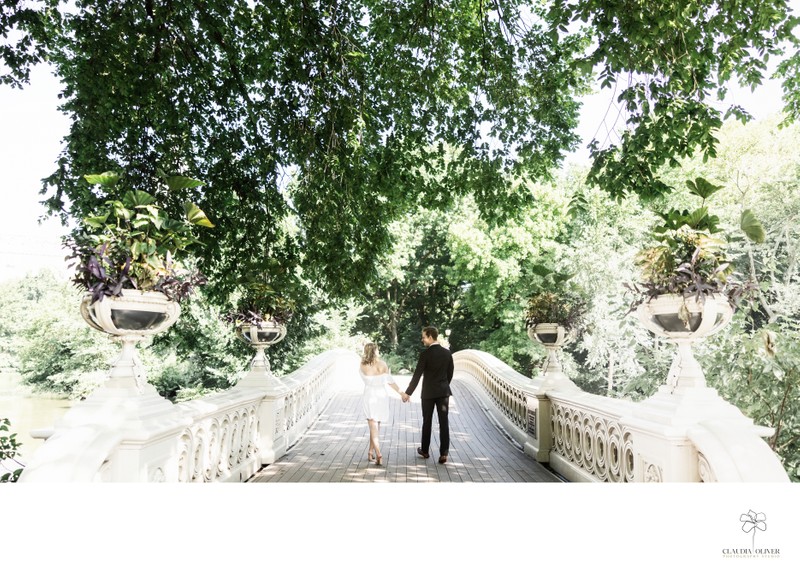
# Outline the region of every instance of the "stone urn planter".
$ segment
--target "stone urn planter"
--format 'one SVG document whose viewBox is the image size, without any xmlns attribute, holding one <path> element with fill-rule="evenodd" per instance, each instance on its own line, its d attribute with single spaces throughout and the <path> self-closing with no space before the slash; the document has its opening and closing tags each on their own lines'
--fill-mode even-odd
<svg viewBox="0 0 800 581">
<path fill-rule="evenodd" d="M 236 334 L 238 338 L 253 347 L 256 352 L 251 363 L 251 369 L 263 370 L 267 374 L 271 373 L 268 359 L 265 352 L 266 348 L 283 340 L 287 333 L 286 327 L 282 324 L 270 319 L 257 324 L 242 323 L 236 326 Z"/>
<path fill-rule="evenodd" d="M 261 345 L 265 347 L 279 342 L 286 336 L 287 330 L 285 326 L 272 320 L 268 320 L 258 324 L 248 324 L 244 323 L 237 326 L 236 331 L 238 337 L 245 342 L 253 346 Z"/>
<path fill-rule="evenodd" d="M 541 323 L 528 328 L 528 335 L 532 340 L 540 343 L 546 346 L 553 346 L 560 347 L 567 342 L 568 336 L 566 329 L 563 326 L 556 323 Z"/>
<path fill-rule="evenodd" d="M 91 302 L 91 295 L 84 296 L 80 307 L 82 316 L 90 326 L 99 331 L 120 337 L 135 336 L 142 338 L 163 332 L 176 322 L 180 314 L 180 307 L 178 303 L 169 299 L 161 292 L 147 292 L 125 289 L 118 297 L 106 297 L 101 301 Z"/>
<path fill-rule="evenodd" d="M 643 326 L 658 336 L 664 337 L 677 345 L 678 350 L 669 372 L 666 388 L 669 393 L 681 393 L 691 388 L 706 388 L 706 383 L 702 369 L 694 357 L 691 348 L 692 343 L 722 330 L 731 321 L 733 309 L 725 297 L 718 294 L 707 296 L 704 301 L 698 301 L 694 296 L 686 297 L 675 294 L 664 294 L 656 297 L 640 305 L 637 310 L 637 315 Z"/>
<path fill-rule="evenodd" d="M 677 294 L 664 294 L 656 297 L 638 307 L 638 316 L 643 325 L 656 334 L 673 339 L 698 339 L 714 334 L 723 328 L 730 320 L 733 314 L 733 310 L 726 298 L 717 294 L 709 296 L 701 303 L 693 296 L 685 298 Z M 683 309 L 683 317 L 680 316 Z"/>
<path fill-rule="evenodd" d="M 562 368 L 559 360 L 558 355 L 563 345 L 569 340 L 569 336 L 565 327 L 556 323 L 539 323 L 528 328 L 527 332 L 530 339 L 543 345 L 548 352 L 548 356 L 542 369 L 544 375 L 562 372 Z"/>
<path fill-rule="evenodd" d="M 122 343 L 121 355 L 113 365 L 107 382 L 101 390 L 107 396 L 155 396 L 157 392 L 146 380 L 145 370 L 138 356 L 136 344 L 146 338 L 165 331 L 177 321 L 180 313 L 180 306 L 160 292 L 125 289 L 119 296 L 106 297 L 100 301 L 92 302 L 90 294 L 83 298 L 80 309 L 82 316 L 92 328 L 110 335 Z"/>
<path fill-rule="evenodd" d="M 588 307 L 587 302 L 577 291 L 571 288 L 568 282 L 572 275 L 540 267 L 536 271 L 547 283 L 544 289 L 539 290 L 528 297 L 524 317 L 527 333 L 531 340 L 544 346 L 548 354 L 542 368 L 542 376 L 532 381 L 541 389 L 552 388 L 574 390 L 579 388 L 564 375 L 559 358 L 559 354 L 564 344 L 575 337 L 581 325 Z"/>
<path fill-rule="evenodd" d="M 535 390 L 543 392 L 550 391 L 573 392 L 581 391 L 577 385 L 565 375 L 559 358 L 559 354 L 562 348 L 573 336 L 564 326 L 556 323 L 540 323 L 528 327 L 527 334 L 532 341 L 542 344 L 547 351 L 547 357 L 542 367 L 542 375 L 531 380 L 531 385 Z"/>
</svg>

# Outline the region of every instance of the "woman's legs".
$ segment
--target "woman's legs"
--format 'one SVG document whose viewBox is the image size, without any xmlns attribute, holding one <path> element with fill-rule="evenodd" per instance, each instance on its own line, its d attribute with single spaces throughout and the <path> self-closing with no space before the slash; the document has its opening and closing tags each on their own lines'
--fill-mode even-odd
<svg viewBox="0 0 800 581">
<path fill-rule="evenodd" d="M 373 421 L 368 419 L 367 420 L 370 432 L 369 443 L 368 456 L 368 460 L 370 461 L 374 460 L 375 456 L 373 445 L 372 432 L 372 427 Z"/>
<path fill-rule="evenodd" d="M 376 463 L 381 465 L 382 456 L 380 452 L 379 435 L 379 431 L 380 425 L 378 421 L 372 420 L 368 420 L 369 427 L 370 433 L 370 451 L 374 450 L 376 455 Z"/>
</svg>

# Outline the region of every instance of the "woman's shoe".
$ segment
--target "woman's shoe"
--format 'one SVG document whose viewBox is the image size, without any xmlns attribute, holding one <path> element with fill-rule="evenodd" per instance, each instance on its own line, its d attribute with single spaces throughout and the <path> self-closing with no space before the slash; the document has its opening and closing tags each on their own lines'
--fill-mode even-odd
<svg viewBox="0 0 800 581">
<path fill-rule="evenodd" d="M 373 461 L 375 460 L 375 456 L 373 450 L 370 450 L 368 453 L 368 461 Z"/>
<path fill-rule="evenodd" d="M 376 461 L 376 465 L 381 466 L 382 464 L 382 455 L 378 455 Z"/>
</svg>

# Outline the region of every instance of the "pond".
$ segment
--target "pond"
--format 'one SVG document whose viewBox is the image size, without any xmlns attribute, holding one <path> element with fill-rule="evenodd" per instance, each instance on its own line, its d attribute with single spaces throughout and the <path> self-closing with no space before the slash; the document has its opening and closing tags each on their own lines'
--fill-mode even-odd
<svg viewBox="0 0 800 581">
<path fill-rule="evenodd" d="M 17 433 L 16 440 L 22 444 L 19 450 L 21 460 L 24 464 L 42 444 L 43 440 L 30 437 L 30 431 L 36 429 L 50 427 L 60 419 L 72 405 L 71 400 L 53 395 L 31 393 L 30 389 L 23 386 L 19 375 L 12 372 L 1 372 L 0 377 L 0 416 L 10 419 L 10 433 Z"/>
</svg>

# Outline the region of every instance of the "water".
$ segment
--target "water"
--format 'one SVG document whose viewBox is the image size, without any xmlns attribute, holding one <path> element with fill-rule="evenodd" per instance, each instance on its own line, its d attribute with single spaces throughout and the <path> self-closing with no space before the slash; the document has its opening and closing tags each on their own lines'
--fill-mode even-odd
<svg viewBox="0 0 800 581">
<path fill-rule="evenodd" d="M 22 445 L 19 449 L 19 458 L 24 464 L 42 444 L 44 440 L 34 438 L 30 436 L 30 430 L 50 427 L 61 418 L 72 405 L 72 401 L 54 396 L 37 394 L 31 394 L 28 388 L 23 387 L 18 373 L 0 373 L 0 416 L 10 419 L 10 433 L 17 433 L 16 440 Z"/>
</svg>

